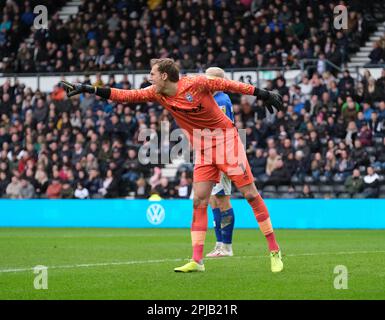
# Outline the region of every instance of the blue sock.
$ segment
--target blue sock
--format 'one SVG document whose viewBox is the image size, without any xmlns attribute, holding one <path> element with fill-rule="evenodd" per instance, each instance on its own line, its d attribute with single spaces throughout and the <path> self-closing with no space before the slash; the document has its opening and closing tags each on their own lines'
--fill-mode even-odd
<svg viewBox="0 0 385 320">
<path fill-rule="evenodd" d="M 234 226 L 235 218 L 233 208 L 231 208 L 226 211 L 221 213 L 221 223 L 222 239 L 224 244 L 231 244 L 232 242 L 232 238 Z"/>
<path fill-rule="evenodd" d="M 212 209 L 214 217 L 214 225 L 215 233 L 217 241 L 218 242 L 222 242 L 221 224 L 221 213 L 219 208 L 215 208 L 213 209 Z"/>
</svg>

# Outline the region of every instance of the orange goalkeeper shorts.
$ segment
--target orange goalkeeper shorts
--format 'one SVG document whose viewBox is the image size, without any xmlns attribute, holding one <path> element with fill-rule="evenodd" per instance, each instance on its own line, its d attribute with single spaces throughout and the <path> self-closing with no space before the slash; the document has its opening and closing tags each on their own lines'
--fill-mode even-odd
<svg viewBox="0 0 385 320">
<path fill-rule="evenodd" d="M 208 149 L 201 149 L 199 157 L 195 159 L 194 176 L 194 182 L 204 182 L 211 181 L 218 184 L 220 180 L 220 173 L 222 172 L 226 174 L 235 185 L 238 188 L 253 183 L 254 180 L 244 147 L 236 130 L 233 139 L 225 139 L 225 142 L 219 143 L 213 143 L 212 147 Z"/>
</svg>

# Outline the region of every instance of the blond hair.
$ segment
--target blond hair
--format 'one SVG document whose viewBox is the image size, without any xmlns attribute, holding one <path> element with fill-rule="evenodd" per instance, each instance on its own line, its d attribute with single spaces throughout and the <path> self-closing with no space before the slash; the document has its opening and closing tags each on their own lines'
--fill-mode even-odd
<svg viewBox="0 0 385 320">
<path fill-rule="evenodd" d="M 222 69 L 218 67 L 210 67 L 205 71 L 205 75 L 209 78 L 225 78 L 225 71 Z"/>
</svg>

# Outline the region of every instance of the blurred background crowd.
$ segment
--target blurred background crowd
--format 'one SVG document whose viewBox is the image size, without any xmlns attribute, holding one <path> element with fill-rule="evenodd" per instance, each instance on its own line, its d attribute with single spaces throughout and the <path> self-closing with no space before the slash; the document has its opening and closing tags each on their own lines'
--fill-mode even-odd
<svg viewBox="0 0 385 320">
<path fill-rule="evenodd" d="M 349 1 L 348 30 L 335 30 L 333 26 L 334 8 L 339 1 L 314 1 L 292 0 L 288 1 L 244 0 L 227 1 L 215 0 L 156 1 L 138 0 L 134 1 L 122 0 L 84 0 L 78 13 L 65 22 L 61 20 L 57 11 L 66 1 L 40 0 L 16 1 L 8 0 L 2 8 L 3 16 L 0 26 L 0 72 L 60 72 L 120 70 L 148 70 L 149 61 L 153 56 L 174 58 L 184 70 L 199 69 L 215 66 L 224 68 L 277 67 L 298 67 L 302 59 L 328 60 L 337 66 L 346 62 L 349 54 L 358 50 L 375 28 L 374 12 L 376 8 L 361 1 Z M 46 5 L 50 14 L 48 29 L 33 29 L 34 18 L 33 9 L 36 4 Z M 385 40 L 379 40 L 371 55 L 373 63 L 384 62 Z M 160 3 L 155 9 L 151 10 L 151 2 Z"/>
</svg>

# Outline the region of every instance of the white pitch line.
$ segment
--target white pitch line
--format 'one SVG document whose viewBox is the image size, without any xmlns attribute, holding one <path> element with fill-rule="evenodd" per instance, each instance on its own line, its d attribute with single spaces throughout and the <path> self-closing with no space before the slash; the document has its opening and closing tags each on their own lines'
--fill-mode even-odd
<svg viewBox="0 0 385 320">
<path fill-rule="evenodd" d="M 47 266 L 48 269 L 62 269 L 79 268 L 83 268 L 103 266 L 114 266 L 123 265 L 144 264 L 161 263 L 168 262 L 178 262 L 190 259 L 176 258 L 173 259 L 169 258 L 168 259 L 148 260 L 138 260 L 115 262 L 93 263 L 81 264 L 65 265 L 51 266 Z M 385 251 L 348 251 L 344 252 L 323 252 L 313 253 L 291 254 L 283 254 L 283 258 L 288 257 L 315 256 L 324 255 L 341 255 L 364 254 L 370 254 L 385 253 Z M 8 269 L 0 269 L 0 273 L 15 273 L 20 272 L 33 271 L 35 268 L 10 268 Z M 231 257 L 231 259 L 260 258 L 268 258 L 268 255 L 260 256 L 251 256 L 237 256 Z M 204 258 L 207 260 L 219 260 L 219 258 Z"/>
</svg>

